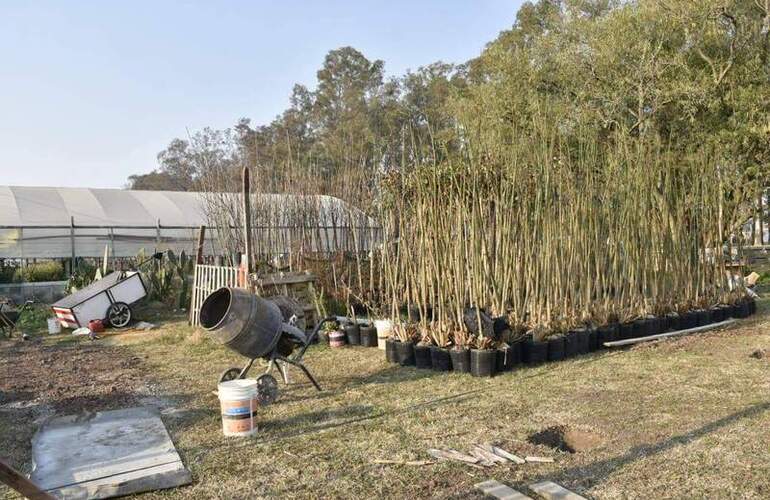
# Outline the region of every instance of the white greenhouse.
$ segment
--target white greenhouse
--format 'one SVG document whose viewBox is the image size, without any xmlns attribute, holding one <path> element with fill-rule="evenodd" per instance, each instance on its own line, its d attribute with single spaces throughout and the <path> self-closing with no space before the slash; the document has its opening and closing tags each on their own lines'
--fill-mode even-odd
<svg viewBox="0 0 770 500">
<path fill-rule="evenodd" d="M 214 195 L 191 192 L 139 191 L 108 189 L 0 186 L 0 260 L 99 258 L 108 250 L 113 257 L 135 257 L 140 250 L 157 251 L 194 252 L 200 226 L 209 226 L 206 213 L 211 202 L 209 197 L 215 196 L 219 205 L 228 203 L 237 208 L 240 204 L 240 194 Z M 363 214 L 357 210 L 348 211 L 343 200 L 326 196 L 303 197 L 288 195 L 254 195 L 253 203 L 270 216 L 252 218 L 257 249 L 274 254 L 288 252 L 301 238 L 306 252 L 367 251 L 371 234 L 377 229 L 367 216 L 355 218 L 366 226 L 363 237 L 351 238 L 349 213 Z M 320 208 L 311 227 L 305 222 L 300 225 L 285 215 L 290 207 L 309 202 Z M 222 255 L 215 228 L 207 227 L 204 251 L 206 255 Z"/>
</svg>

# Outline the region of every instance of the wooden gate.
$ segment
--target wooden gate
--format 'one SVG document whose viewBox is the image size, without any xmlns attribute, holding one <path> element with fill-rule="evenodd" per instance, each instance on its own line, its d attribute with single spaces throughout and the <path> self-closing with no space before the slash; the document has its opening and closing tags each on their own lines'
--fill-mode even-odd
<svg viewBox="0 0 770 500">
<path fill-rule="evenodd" d="M 233 267 L 206 265 L 199 264 L 195 266 L 191 300 L 190 315 L 189 321 L 191 325 L 198 326 L 200 309 L 206 297 L 212 292 L 223 287 L 246 288 L 246 274 L 244 269 Z"/>
</svg>

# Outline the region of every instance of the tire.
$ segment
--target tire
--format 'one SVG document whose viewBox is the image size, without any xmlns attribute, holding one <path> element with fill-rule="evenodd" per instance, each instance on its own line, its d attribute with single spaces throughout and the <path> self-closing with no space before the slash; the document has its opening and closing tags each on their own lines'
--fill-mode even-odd
<svg viewBox="0 0 770 500">
<path fill-rule="evenodd" d="M 271 374 L 264 374 L 256 379 L 257 383 L 257 400 L 261 406 L 265 406 L 274 403 L 278 396 L 278 385 L 276 380 Z"/>
<path fill-rule="evenodd" d="M 123 302 L 115 302 L 109 306 L 106 315 L 107 322 L 114 328 L 123 328 L 129 325 L 132 319 L 132 311 L 129 305 Z"/>
</svg>

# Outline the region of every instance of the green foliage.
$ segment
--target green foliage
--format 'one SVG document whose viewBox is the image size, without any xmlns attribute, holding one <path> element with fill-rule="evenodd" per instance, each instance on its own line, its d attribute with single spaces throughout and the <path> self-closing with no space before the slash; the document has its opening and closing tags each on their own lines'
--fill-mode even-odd
<svg viewBox="0 0 770 500">
<path fill-rule="evenodd" d="M 30 264 L 25 267 L 3 267 L 0 271 L 0 283 L 27 283 L 53 281 L 59 281 L 65 279 L 64 270 L 61 264 L 56 261 L 44 261 Z"/>
<path fill-rule="evenodd" d="M 17 322 L 17 326 L 22 332 L 29 333 L 47 329 L 47 319 L 52 316 L 50 309 L 46 306 L 40 305 L 31 305 L 22 312 Z"/>
<path fill-rule="evenodd" d="M 154 260 L 147 264 L 147 268 L 142 270 L 149 288 L 148 295 L 151 300 L 159 301 L 183 309 L 189 308 L 190 292 L 189 279 L 194 268 L 194 264 L 184 251 L 178 256 L 169 250 L 164 253 L 164 258 L 160 260 Z M 137 256 L 138 261 L 144 260 L 144 251 Z"/>
<path fill-rule="evenodd" d="M 92 283 L 94 280 L 96 275 L 97 267 L 85 261 L 80 261 L 77 266 L 73 274 L 68 279 L 65 289 L 67 294 L 72 293 L 85 287 Z"/>
</svg>

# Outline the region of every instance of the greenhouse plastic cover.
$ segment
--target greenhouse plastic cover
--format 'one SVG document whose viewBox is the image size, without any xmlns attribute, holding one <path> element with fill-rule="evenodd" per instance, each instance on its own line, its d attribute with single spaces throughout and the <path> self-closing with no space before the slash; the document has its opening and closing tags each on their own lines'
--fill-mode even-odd
<svg viewBox="0 0 770 500">
<path fill-rule="evenodd" d="M 164 226 L 180 226 L 194 228 L 206 223 L 204 194 L 195 192 L 141 191 L 110 189 L 0 186 L 0 226 L 17 226 L 21 227 L 42 226 L 70 226 L 71 216 L 77 226 L 155 226 L 159 219 Z M 329 208 L 342 206 L 344 202 L 332 197 L 318 196 L 319 201 Z M 293 196 L 272 194 L 258 196 L 277 203 Z"/>
<path fill-rule="evenodd" d="M 104 255 L 106 243 L 110 245 L 113 256 L 132 256 L 143 249 L 157 248 L 157 239 L 161 237 L 163 249 L 192 251 L 198 227 L 208 225 L 205 210 L 207 194 L 192 192 L 146 191 L 81 188 L 0 186 L 0 258 L 57 258 L 71 256 L 71 220 L 75 223 L 76 255 L 83 257 L 98 257 Z M 271 223 L 281 225 L 284 214 L 281 208 L 292 201 L 312 202 L 321 208 L 320 225 L 330 224 L 334 213 L 342 213 L 346 205 L 342 200 L 327 196 L 303 197 L 279 194 L 253 195 L 255 206 L 268 207 Z M 240 194 L 227 194 L 218 200 L 240 205 Z M 207 231 L 206 253 L 213 252 L 212 245 L 216 229 Z M 337 218 L 337 223 L 343 225 L 344 218 Z M 159 231 L 154 228 L 160 224 Z"/>
</svg>

